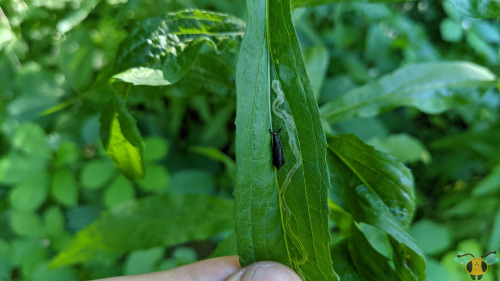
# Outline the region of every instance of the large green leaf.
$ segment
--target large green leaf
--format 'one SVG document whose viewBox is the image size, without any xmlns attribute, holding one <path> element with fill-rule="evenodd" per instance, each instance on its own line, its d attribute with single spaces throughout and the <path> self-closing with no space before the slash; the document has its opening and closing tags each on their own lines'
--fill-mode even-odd
<svg viewBox="0 0 500 281">
<path fill-rule="evenodd" d="M 101 137 L 107 153 L 113 160 L 115 164 L 126 177 L 130 179 L 135 179 L 144 177 L 144 142 L 133 117 L 128 111 L 124 102 L 118 95 L 114 94 L 111 101 L 107 106 L 103 112 L 100 119 L 101 125 Z"/>
<path fill-rule="evenodd" d="M 328 246 L 329 240 L 327 194 L 329 182 L 326 160 L 326 142 L 313 92 L 305 71 L 302 55 L 292 21 L 289 0 L 248 0 L 247 5 L 248 11 L 247 28 L 241 49 L 237 69 L 237 103 L 236 132 L 237 183 L 235 191 L 235 214 L 238 251 L 242 265 L 261 260 L 274 260 L 290 266 L 305 280 L 332 280 L 337 278 L 333 270 Z M 279 170 L 272 167 L 272 142 L 268 129 L 282 130 L 280 134 L 285 163 Z"/>
<path fill-rule="evenodd" d="M 61 266 L 67 264 L 89 260 L 97 255 L 108 252 L 124 252 L 141 249 L 145 249 L 157 246 L 168 246 L 198 239 L 206 239 L 222 231 L 231 229 L 234 225 L 232 219 L 233 201 L 229 199 L 218 198 L 207 195 L 194 195 L 169 194 L 165 195 L 147 198 L 121 205 L 102 215 L 91 224 L 79 232 L 74 240 L 52 262 L 51 266 Z"/>
<path fill-rule="evenodd" d="M 321 5 L 328 4 L 343 2 L 349 2 L 368 3 L 383 3 L 394 2 L 398 2 L 413 1 L 411 0 L 353 0 L 301 0 L 292 0 L 291 3 L 293 9 L 303 7 L 309 7 L 309 8 Z"/>
<path fill-rule="evenodd" d="M 355 186 L 362 183 L 381 198 L 396 218 L 401 221 L 404 226 L 408 226 L 412 219 L 415 209 L 415 201 L 413 177 L 409 169 L 399 162 L 394 158 L 374 149 L 373 147 L 367 145 L 354 135 L 341 135 L 329 138 L 328 143 L 329 148 L 343 164 L 347 166 L 352 174 L 355 175 Z"/>
<path fill-rule="evenodd" d="M 449 0 L 449 2 L 453 4 L 457 10 L 466 15 L 470 17 L 481 18 L 495 18 L 500 17 L 500 2 L 496 0 L 480 0 L 482 1 L 474 0 Z"/>
<path fill-rule="evenodd" d="M 220 13 L 196 10 L 189 10 L 149 19 L 140 23 L 132 30 L 127 38 L 122 44 L 116 60 L 116 69 L 119 73 L 114 76 L 115 80 L 141 85 L 151 85 L 156 86 L 173 84 L 186 75 L 195 62 L 202 47 L 206 44 L 219 53 L 234 45 L 237 39 L 243 35 L 245 24 L 240 20 L 232 16 Z"/>
<path fill-rule="evenodd" d="M 470 91 L 457 91 L 453 88 L 462 87 L 472 88 L 493 86 L 496 76 L 486 68 L 467 62 L 434 62 L 432 63 L 422 63 L 406 66 L 394 72 L 366 85 L 353 89 L 344 95 L 329 102 L 322 106 L 320 110 L 323 118 L 332 123 L 355 117 L 372 117 L 400 106 L 411 106 L 427 113 L 437 114 L 454 107 L 467 104 L 477 100 L 477 96 Z"/>
<path fill-rule="evenodd" d="M 364 281 L 373 280 L 398 280 L 397 275 L 393 268 L 388 264 L 389 259 L 376 250 L 370 243 L 360 229 L 360 225 L 354 221 L 351 215 L 330 200 L 329 204 L 332 212 L 331 216 L 347 241 L 345 248 L 343 241 L 332 250 L 343 250 L 342 258 L 348 259 L 349 267 L 346 264 L 342 265 L 342 269 L 339 273 L 341 280 L 349 279 L 344 275 L 349 274 L 355 280 L 359 279 L 358 275 L 362 277 Z M 337 263 L 334 263 L 334 267 L 337 271 Z"/>
<path fill-rule="evenodd" d="M 329 160 L 329 166 L 332 184 L 332 198 L 342 209 L 349 213 L 356 222 L 364 222 L 386 232 L 389 236 L 389 240 L 393 250 L 393 256 L 392 260 L 399 280 L 406 281 L 421 281 L 425 280 L 425 262 L 423 253 L 418 247 L 412 237 L 406 232 L 405 228 L 401 223 L 394 215 L 382 199 L 369 188 L 364 185 L 350 167 L 345 164 L 342 159 L 331 153 Z M 389 170 L 396 170 L 400 168 L 386 165 Z M 369 258 L 359 254 L 359 259 Z M 384 175 L 380 175 L 379 179 L 384 180 Z M 369 260 L 364 262 L 369 264 Z M 362 266 L 359 270 L 363 270 Z"/>
</svg>

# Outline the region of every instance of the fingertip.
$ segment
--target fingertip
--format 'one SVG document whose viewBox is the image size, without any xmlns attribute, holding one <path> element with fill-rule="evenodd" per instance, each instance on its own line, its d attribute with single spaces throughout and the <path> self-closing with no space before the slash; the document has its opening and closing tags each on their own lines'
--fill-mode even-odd
<svg viewBox="0 0 500 281">
<path fill-rule="evenodd" d="M 266 261 L 261 261 L 250 265 L 240 270 L 230 277 L 227 281 L 301 281 L 300 277 L 290 268 L 282 264 L 276 262 Z"/>
</svg>

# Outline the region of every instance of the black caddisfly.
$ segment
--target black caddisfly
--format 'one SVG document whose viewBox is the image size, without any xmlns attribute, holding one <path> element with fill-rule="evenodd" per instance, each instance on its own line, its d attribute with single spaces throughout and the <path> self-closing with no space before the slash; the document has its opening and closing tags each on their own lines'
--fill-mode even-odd
<svg viewBox="0 0 500 281">
<path fill-rule="evenodd" d="M 273 165 L 278 169 L 280 169 L 285 163 L 282 148 L 278 134 L 280 133 L 281 129 L 280 129 L 276 132 L 272 132 L 269 128 L 269 132 L 273 135 Z"/>
</svg>

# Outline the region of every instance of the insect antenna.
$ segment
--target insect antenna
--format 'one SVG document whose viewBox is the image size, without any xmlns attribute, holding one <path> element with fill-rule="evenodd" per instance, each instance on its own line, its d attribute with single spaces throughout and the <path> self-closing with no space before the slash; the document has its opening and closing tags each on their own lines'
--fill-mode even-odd
<svg viewBox="0 0 500 281">
<path fill-rule="evenodd" d="M 469 255 L 473 257 L 474 259 L 474 257 L 471 253 L 467 253 L 462 255 L 457 255 L 458 258 Z"/>
<path fill-rule="evenodd" d="M 481 258 L 487 257 L 488 255 L 492 254 L 496 254 L 496 251 L 492 251 L 494 252 L 491 252 L 485 255 L 481 256 Z"/>
</svg>

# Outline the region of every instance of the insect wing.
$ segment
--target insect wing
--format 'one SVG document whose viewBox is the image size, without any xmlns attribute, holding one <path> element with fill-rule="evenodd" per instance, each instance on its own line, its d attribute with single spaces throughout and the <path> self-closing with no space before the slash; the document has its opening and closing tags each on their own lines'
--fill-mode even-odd
<svg viewBox="0 0 500 281">
<path fill-rule="evenodd" d="M 467 264 L 468 262 L 471 258 L 469 255 L 463 256 L 461 256 L 465 254 L 465 253 L 461 251 L 460 251 L 456 253 L 458 254 L 457 255 L 454 259 L 454 261 L 460 264 Z M 460 256 L 462 257 L 459 257 Z"/>
<path fill-rule="evenodd" d="M 484 261 L 489 265 L 495 264 L 499 262 L 500 259 L 496 256 L 496 255 L 492 254 L 484 258 Z"/>
</svg>

